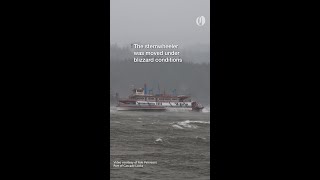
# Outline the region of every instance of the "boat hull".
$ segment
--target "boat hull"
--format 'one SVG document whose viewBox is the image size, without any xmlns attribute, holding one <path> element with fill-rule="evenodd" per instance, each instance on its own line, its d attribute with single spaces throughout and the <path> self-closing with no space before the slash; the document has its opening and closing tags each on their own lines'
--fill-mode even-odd
<svg viewBox="0 0 320 180">
<path fill-rule="evenodd" d="M 149 107 L 133 106 L 117 106 L 117 110 L 120 111 L 164 111 L 167 110 L 163 107 Z"/>
<path fill-rule="evenodd" d="M 133 106 L 117 106 L 117 111 L 171 111 L 175 112 L 194 111 L 200 112 L 203 110 L 201 109 L 185 108 L 168 107 L 162 107 L 158 106 L 156 107 L 148 106 L 150 107 Z"/>
</svg>

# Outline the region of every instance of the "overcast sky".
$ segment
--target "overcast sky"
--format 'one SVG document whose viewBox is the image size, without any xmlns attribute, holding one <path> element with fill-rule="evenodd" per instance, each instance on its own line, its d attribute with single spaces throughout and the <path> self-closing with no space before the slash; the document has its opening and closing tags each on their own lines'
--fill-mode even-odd
<svg viewBox="0 0 320 180">
<path fill-rule="evenodd" d="M 177 44 L 181 47 L 194 44 L 210 44 L 210 0 L 111 0 L 110 6 L 111 10 L 110 34 L 111 44 L 115 43 L 122 46 L 126 46 L 134 42 L 149 43 L 153 44 L 170 43 Z M 204 16 L 206 20 L 205 26 L 198 27 L 196 23 L 196 18 L 200 16 Z"/>
</svg>

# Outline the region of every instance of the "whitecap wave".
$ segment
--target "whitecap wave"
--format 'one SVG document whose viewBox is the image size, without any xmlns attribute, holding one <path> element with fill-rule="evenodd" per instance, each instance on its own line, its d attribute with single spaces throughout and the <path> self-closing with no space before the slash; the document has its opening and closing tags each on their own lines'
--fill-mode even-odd
<svg viewBox="0 0 320 180">
<path fill-rule="evenodd" d="M 202 110 L 203 113 L 210 113 L 210 106 L 206 107 L 205 106 Z"/>
<path fill-rule="evenodd" d="M 196 139 L 207 140 L 205 139 L 207 138 L 203 137 L 196 136 Z"/>
<path fill-rule="evenodd" d="M 210 124 L 210 122 L 208 121 L 193 121 L 187 120 L 182 122 L 191 123 L 195 123 L 206 124 Z"/>
<path fill-rule="evenodd" d="M 194 128 L 194 129 L 198 128 L 198 126 L 190 124 L 189 125 L 190 121 L 188 120 L 180 122 L 177 123 L 177 124 L 186 128 Z"/>
<path fill-rule="evenodd" d="M 174 123 L 169 123 L 173 125 L 171 126 L 177 129 L 190 128 L 191 128 L 195 129 L 199 127 L 198 126 L 194 124 L 200 123 L 198 124 L 210 124 L 210 122 L 206 121 L 195 121 L 185 120 L 185 121 Z"/>
<path fill-rule="evenodd" d="M 110 113 L 116 113 L 117 112 L 117 108 L 115 106 L 111 106 L 110 109 Z"/>
<path fill-rule="evenodd" d="M 177 129 L 184 129 L 184 128 L 176 124 L 173 125 L 171 126 Z"/>
</svg>

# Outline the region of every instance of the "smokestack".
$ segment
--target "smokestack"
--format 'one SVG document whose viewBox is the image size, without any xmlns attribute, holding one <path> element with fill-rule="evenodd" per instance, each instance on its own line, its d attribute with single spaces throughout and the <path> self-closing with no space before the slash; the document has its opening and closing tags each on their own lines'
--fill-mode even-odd
<svg viewBox="0 0 320 180">
<path fill-rule="evenodd" d="M 145 82 L 144 87 L 144 94 L 147 94 L 147 86 Z"/>
</svg>

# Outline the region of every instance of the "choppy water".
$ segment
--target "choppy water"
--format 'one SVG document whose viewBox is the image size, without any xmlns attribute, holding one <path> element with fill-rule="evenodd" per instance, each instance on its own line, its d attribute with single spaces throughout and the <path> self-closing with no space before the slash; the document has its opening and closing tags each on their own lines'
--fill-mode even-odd
<svg viewBox="0 0 320 180">
<path fill-rule="evenodd" d="M 158 179 L 169 180 L 187 179 L 204 180 L 210 179 L 210 108 L 205 108 L 202 113 L 196 112 L 136 112 L 116 111 L 115 108 L 110 108 L 110 146 L 111 150 L 110 163 L 110 177 L 114 180 L 154 180 Z M 114 167 L 114 161 L 129 163 L 139 161 L 144 167 Z M 155 162 L 158 164 L 144 164 L 144 161 Z"/>
</svg>

